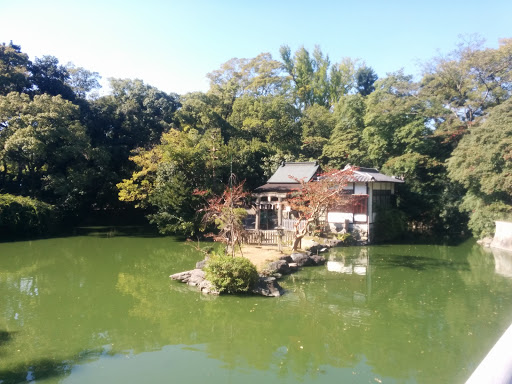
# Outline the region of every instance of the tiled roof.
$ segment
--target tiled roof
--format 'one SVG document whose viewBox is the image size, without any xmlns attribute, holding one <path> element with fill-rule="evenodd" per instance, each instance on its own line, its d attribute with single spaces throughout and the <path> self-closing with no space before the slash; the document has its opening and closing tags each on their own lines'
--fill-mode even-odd
<svg viewBox="0 0 512 384">
<path fill-rule="evenodd" d="M 314 162 L 301 162 L 287 163 L 283 162 L 272 176 L 267 183 L 269 184 L 273 184 L 277 183 L 282 184 L 292 183 L 296 184 L 298 182 L 294 179 L 309 181 L 313 177 L 319 168 L 318 163 Z"/>
<path fill-rule="evenodd" d="M 276 192 L 287 193 L 292 191 L 293 190 L 301 188 L 301 184 L 297 183 L 268 183 L 264 185 L 257 188 L 256 188 L 254 192 L 258 193 L 271 192 Z"/>
<path fill-rule="evenodd" d="M 384 175 L 374 168 L 356 167 L 347 165 L 344 170 L 351 168 L 353 169 L 352 175 L 348 176 L 350 182 L 383 182 L 400 183 L 404 183 L 404 181 L 391 176 Z"/>
<path fill-rule="evenodd" d="M 301 187 L 300 183 L 297 183 L 296 179 L 306 181 L 310 181 L 319 169 L 319 165 L 315 162 L 297 162 L 293 163 L 283 163 L 272 176 L 266 184 L 255 189 L 255 193 L 276 192 L 286 193 Z M 402 183 L 405 182 L 400 179 L 382 174 L 376 168 L 370 168 L 358 167 L 347 165 L 344 170 L 352 168 L 352 173 L 347 176 L 347 181 L 351 183 L 356 182 L 379 182 Z"/>
</svg>

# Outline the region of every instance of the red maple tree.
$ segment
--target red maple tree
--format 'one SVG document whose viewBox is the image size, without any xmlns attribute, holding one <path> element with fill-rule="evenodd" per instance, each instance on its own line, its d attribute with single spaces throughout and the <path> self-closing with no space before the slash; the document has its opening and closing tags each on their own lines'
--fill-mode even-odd
<svg viewBox="0 0 512 384">
<path fill-rule="evenodd" d="M 287 198 L 287 202 L 296 215 L 296 220 L 294 226 L 295 240 L 294 238 L 293 250 L 296 251 L 302 238 L 307 234 L 309 225 L 316 222 L 328 212 L 329 208 L 345 205 L 350 199 L 351 196 L 343 193 L 344 187 L 352 180 L 353 168 L 342 170 L 331 170 L 319 175 L 314 180 L 307 182 L 300 179 L 294 178 L 300 185 L 300 187 L 291 192 Z"/>
<path fill-rule="evenodd" d="M 245 200 L 249 194 L 243 190 L 244 181 L 242 183 L 232 186 L 227 186 L 222 194 L 208 198 L 205 207 L 199 211 L 204 213 L 203 219 L 203 223 L 214 223 L 219 230 L 219 234 L 211 235 L 215 241 L 226 243 L 226 252 L 229 250 L 234 258 L 236 246 L 241 247 L 241 243 L 242 237 L 245 231 L 242 220 L 248 214 L 244 206 Z M 207 192 L 201 191 L 195 191 L 196 194 L 204 194 Z"/>
</svg>

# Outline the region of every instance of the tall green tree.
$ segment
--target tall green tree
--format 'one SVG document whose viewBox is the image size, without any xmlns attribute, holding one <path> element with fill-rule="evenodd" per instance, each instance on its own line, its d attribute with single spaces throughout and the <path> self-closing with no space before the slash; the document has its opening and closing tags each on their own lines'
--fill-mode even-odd
<svg viewBox="0 0 512 384">
<path fill-rule="evenodd" d="M 366 104 L 365 127 L 363 135 L 368 147 L 368 155 L 374 166 L 381 167 L 388 159 L 412 152 L 425 153 L 431 144 L 429 138 L 431 131 L 426 127 L 429 120 L 427 109 L 428 105 L 426 101 L 418 97 L 419 85 L 412 81 L 412 76 L 406 75 L 401 71 L 380 80 L 376 83 L 376 90 L 367 97 Z"/>
<path fill-rule="evenodd" d="M 201 218 L 196 215 L 198 209 L 203 200 L 201 195 L 194 194 L 194 191 L 214 191 L 218 188 L 222 188 L 226 173 L 228 148 L 222 143 L 219 132 L 206 131 L 203 136 L 193 129 L 185 132 L 172 129 L 168 132 L 163 134 L 161 142 L 150 150 L 141 149 L 130 159 L 136 164 L 137 168 L 130 178 L 124 180 L 118 184 L 119 192 L 119 198 L 123 201 L 135 202 L 139 207 L 149 209 L 150 213 L 148 217 L 152 223 L 156 224 L 162 233 L 193 233 L 199 229 Z M 214 153 L 211 148 L 217 148 Z"/>
<path fill-rule="evenodd" d="M 378 79 L 378 77 L 374 70 L 371 67 L 363 66 L 356 71 L 355 75 L 356 87 L 358 92 L 363 96 L 367 96 L 375 90 L 374 84 Z"/>
<path fill-rule="evenodd" d="M 200 134 L 204 134 L 207 130 L 214 129 L 220 129 L 221 135 L 226 141 L 234 134 L 233 129 L 230 125 L 219 113 L 219 100 L 217 96 L 211 93 L 193 92 L 180 97 L 180 108 L 176 111 L 175 118 L 176 124 L 181 130 L 186 131 L 192 129 L 197 130 Z"/>
<path fill-rule="evenodd" d="M 78 98 L 85 99 L 87 95 L 93 90 L 101 88 L 99 81 L 101 77 L 98 72 L 92 72 L 86 69 L 81 67 L 76 67 L 73 63 L 69 63 L 65 66 L 69 76 L 66 80 L 66 84 L 71 87 L 74 93 Z"/>
<path fill-rule="evenodd" d="M 279 95 L 277 96 L 269 96 L 259 97 L 245 96 L 237 99 L 233 107 L 233 112 L 228 121 L 240 132 L 240 136 L 248 140 L 252 138 L 257 138 L 263 142 L 270 143 L 284 152 L 293 153 L 298 153 L 300 146 L 300 141 L 301 135 L 299 121 L 300 111 L 293 105 L 287 97 Z"/>
<path fill-rule="evenodd" d="M 78 107 L 65 100 L 61 96 L 37 95 L 31 101 L 28 95 L 13 92 L 5 96 L 0 96 L 0 168 L 3 187 L 7 192 L 35 197 L 47 202 L 58 204 L 64 209 L 74 209 L 78 206 L 83 195 L 87 193 L 88 183 L 87 165 L 91 155 L 91 149 L 85 128 L 79 121 Z"/>
<path fill-rule="evenodd" d="M 36 58 L 34 62 L 30 65 L 30 80 L 34 89 L 32 90 L 34 94 L 43 94 L 45 93 L 54 96 L 59 95 L 65 99 L 73 101 L 75 99 L 75 95 L 71 87 L 66 84 L 70 76 L 65 66 L 61 65 L 56 57 L 48 55 L 46 55 L 41 58 Z"/>
<path fill-rule="evenodd" d="M 333 117 L 335 125 L 331 135 L 328 141 L 323 148 L 322 153 L 322 161 L 332 167 L 338 168 L 342 168 L 348 163 L 359 166 L 367 166 L 371 164 L 367 154 L 367 145 L 363 138 L 363 131 L 365 127 L 364 120 L 366 110 L 366 106 L 363 97 L 359 94 L 343 96 L 336 105 L 334 110 Z"/>
<path fill-rule="evenodd" d="M 423 97 L 428 97 L 430 103 L 437 108 L 437 133 L 455 145 L 470 127 L 491 108 L 501 103 L 510 97 L 512 76 L 512 39 L 502 39 L 498 49 L 482 49 L 482 42 L 471 40 L 459 44 L 458 48 L 447 56 L 435 58 L 426 68 L 422 82 L 422 91 Z"/>
<path fill-rule="evenodd" d="M 284 63 L 284 67 L 288 73 L 292 80 L 294 85 L 293 90 L 298 104 L 302 110 L 313 104 L 315 95 L 313 82 L 315 77 L 313 60 L 310 56 L 309 52 L 303 47 L 302 47 L 296 51 L 292 58 L 290 47 L 286 46 L 281 46 L 280 51 L 281 57 Z"/>
<path fill-rule="evenodd" d="M 319 159 L 322 154 L 322 151 L 333 131 L 335 120 L 330 110 L 318 104 L 314 104 L 303 112 L 301 120 L 302 130 L 302 137 L 301 156 L 307 159 Z"/>
<path fill-rule="evenodd" d="M 508 99 L 491 110 L 487 119 L 478 124 L 471 126 L 468 133 L 460 141 L 448 162 L 449 175 L 452 180 L 464 186 L 467 191 L 460 209 L 469 212 L 470 217 L 469 226 L 476 237 L 483 237 L 494 233 L 494 220 L 506 218 L 512 218 L 512 99 Z"/>
<path fill-rule="evenodd" d="M 21 47 L 12 43 L 12 40 L 7 46 L 4 42 L 0 46 L 0 95 L 6 95 L 11 92 L 23 92 L 30 87 L 29 76 L 29 70 L 30 62 L 27 54 L 21 52 Z"/>
<path fill-rule="evenodd" d="M 357 62 L 349 58 L 343 58 L 341 62 L 333 65 L 330 71 L 330 89 L 329 93 L 330 97 L 330 106 L 337 104 L 343 96 L 348 95 L 354 88 L 356 84 L 355 73 L 356 75 L 356 66 Z"/>
<path fill-rule="evenodd" d="M 263 53 L 252 59 L 242 59 L 234 58 L 225 63 L 218 69 L 207 74 L 207 76 L 210 80 L 210 87 L 208 94 L 213 96 L 217 101 L 217 106 L 216 111 L 222 118 L 227 119 L 231 115 L 234 103 L 236 99 L 245 95 L 258 96 L 268 96 L 277 95 L 285 92 L 288 87 L 287 83 L 289 82 L 282 72 L 282 66 L 280 62 L 273 60 L 269 53 Z"/>
<path fill-rule="evenodd" d="M 117 191 L 116 184 L 125 178 L 129 178 L 134 170 L 134 163 L 129 160 L 132 151 L 139 147 L 148 149 L 159 143 L 162 133 L 168 131 L 175 122 L 175 112 L 180 105 L 177 95 L 168 94 L 144 83 L 140 80 L 130 80 L 110 79 L 112 93 L 94 100 L 84 100 L 81 104 L 82 120 L 87 129 L 95 155 L 93 159 L 96 168 L 102 175 L 92 187 L 96 200 L 96 204 L 100 207 L 113 207 L 118 206 Z"/>
</svg>

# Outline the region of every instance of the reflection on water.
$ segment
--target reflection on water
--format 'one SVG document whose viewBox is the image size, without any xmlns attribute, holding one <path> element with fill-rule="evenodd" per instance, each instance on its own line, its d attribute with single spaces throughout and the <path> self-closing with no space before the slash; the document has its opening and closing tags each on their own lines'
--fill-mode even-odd
<svg viewBox="0 0 512 384">
<path fill-rule="evenodd" d="M 327 263 L 327 270 L 331 272 L 335 272 L 347 274 L 355 274 L 363 276 L 367 274 L 367 270 L 369 262 L 368 256 L 366 248 L 362 248 L 360 254 L 355 257 L 351 257 L 340 255 L 330 257 Z"/>
<path fill-rule="evenodd" d="M 495 266 L 495 270 L 497 274 L 508 277 L 512 277 L 512 251 L 505 250 L 496 248 L 490 248 L 491 251 L 494 258 Z"/>
<path fill-rule="evenodd" d="M 512 279 L 505 278 L 496 258 L 469 244 L 453 247 L 407 245 L 339 248 L 331 250 L 327 266 L 306 268 L 281 280 L 287 294 L 279 298 L 206 296 L 187 286 L 169 280 L 169 274 L 191 268 L 202 256 L 190 247 L 171 238 L 112 236 L 82 236 L 71 238 L 0 244 L 0 383 L 5 384 L 35 380 L 39 383 L 140 382 L 196 381 L 207 374 L 209 383 L 313 382 L 318 383 L 344 382 L 429 383 L 464 382 L 512 319 Z"/>
</svg>

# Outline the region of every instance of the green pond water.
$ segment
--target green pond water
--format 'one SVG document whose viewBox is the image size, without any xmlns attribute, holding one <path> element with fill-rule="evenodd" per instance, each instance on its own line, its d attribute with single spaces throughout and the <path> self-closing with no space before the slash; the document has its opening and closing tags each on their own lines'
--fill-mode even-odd
<svg viewBox="0 0 512 384">
<path fill-rule="evenodd" d="M 484 250 L 470 241 L 457 246 L 401 245 L 339 248 L 331 250 L 327 266 L 306 268 L 280 281 L 286 292 L 280 299 L 251 296 L 205 296 L 192 288 L 169 279 L 170 274 L 193 268 L 201 256 L 192 247 L 171 237 L 165 238 L 98 230 L 81 236 L 0 244 L 0 383 L 36 382 L 41 383 L 159 383 L 163 382 L 212 383 L 463 383 L 512 321 L 512 255 Z"/>
</svg>

